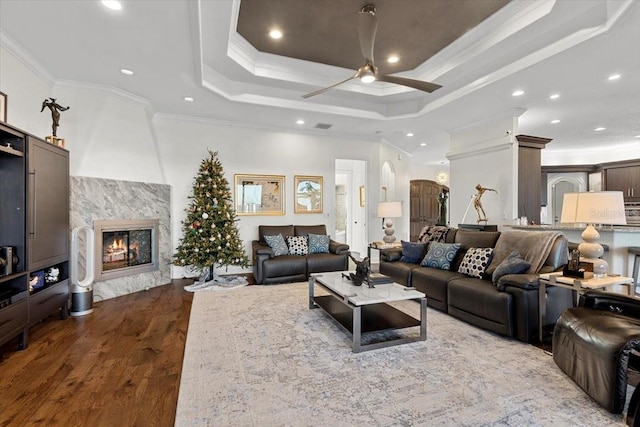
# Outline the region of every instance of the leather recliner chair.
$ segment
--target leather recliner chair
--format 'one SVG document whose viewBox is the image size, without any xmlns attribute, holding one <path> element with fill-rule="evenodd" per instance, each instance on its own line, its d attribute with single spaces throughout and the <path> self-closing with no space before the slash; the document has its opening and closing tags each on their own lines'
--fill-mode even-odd
<svg viewBox="0 0 640 427">
<path fill-rule="evenodd" d="M 579 306 L 565 310 L 555 325 L 553 339 L 553 358 L 556 364 L 577 384 L 600 405 L 612 413 L 622 413 L 626 399 L 629 362 L 640 349 L 640 300 L 629 296 L 600 291 L 590 291 L 581 296 Z M 629 416 L 637 412 L 637 393 L 633 395 L 628 412 Z"/>
</svg>

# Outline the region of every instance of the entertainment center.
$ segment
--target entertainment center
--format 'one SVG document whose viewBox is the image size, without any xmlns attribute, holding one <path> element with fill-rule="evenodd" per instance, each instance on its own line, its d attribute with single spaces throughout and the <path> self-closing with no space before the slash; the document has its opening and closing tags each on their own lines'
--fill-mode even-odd
<svg viewBox="0 0 640 427">
<path fill-rule="evenodd" d="M 0 346 L 19 335 L 19 348 L 26 348 L 28 344 L 28 328 L 59 309 L 63 320 L 68 316 L 69 276 L 69 151 L 54 145 L 9 125 L 0 123 L 0 243 L 2 249 L 0 258 Z"/>
</svg>

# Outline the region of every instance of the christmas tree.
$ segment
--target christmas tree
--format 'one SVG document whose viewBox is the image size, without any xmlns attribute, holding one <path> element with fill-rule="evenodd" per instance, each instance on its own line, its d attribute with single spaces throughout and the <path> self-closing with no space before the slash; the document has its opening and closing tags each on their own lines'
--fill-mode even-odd
<svg viewBox="0 0 640 427">
<path fill-rule="evenodd" d="M 214 277 L 214 269 L 215 265 L 227 267 L 233 265 L 245 267 L 249 266 L 249 260 L 244 251 L 243 244 L 239 237 L 229 184 L 224 175 L 223 169 L 216 152 L 209 151 L 209 156 L 202 161 L 193 186 L 190 205 L 187 209 L 187 217 L 182 222 L 183 236 L 174 255 L 174 264 L 180 266 L 187 266 L 206 275 L 208 269 L 210 277 Z"/>
</svg>

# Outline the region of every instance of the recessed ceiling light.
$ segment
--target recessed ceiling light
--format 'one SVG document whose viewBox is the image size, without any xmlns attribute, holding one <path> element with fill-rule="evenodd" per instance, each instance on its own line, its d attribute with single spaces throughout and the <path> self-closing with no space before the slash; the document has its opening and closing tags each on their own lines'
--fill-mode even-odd
<svg viewBox="0 0 640 427">
<path fill-rule="evenodd" d="M 550 122 L 551 124 L 555 124 L 560 123 L 560 120 L 559 119 L 555 119 Z"/>
<path fill-rule="evenodd" d="M 598 127 L 593 130 L 595 131 L 602 131 L 607 129 L 604 127 Z"/>
<path fill-rule="evenodd" d="M 427 145 L 428 144 L 424 142 L 419 144 L 421 145 L 419 146 L 423 146 L 423 147 Z"/>
<path fill-rule="evenodd" d="M 120 2 L 116 0 L 102 0 L 102 4 L 106 7 L 112 10 L 121 10 L 122 8 L 122 6 Z"/>
<path fill-rule="evenodd" d="M 119 71 L 123 74 L 130 76 L 134 74 L 135 73 L 131 70 L 124 68 L 123 68 Z"/>
<path fill-rule="evenodd" d="M 390 63 L 397 63 L 399 61 L 399 57 L 394 55 L 390 56 L 389 56 L 387 60 Z"/>
<path fill-rule="evenodd" d="M 408 137 L 413 137 L 414 135 L 414 133 L 410 132 L 405 135 Z"/>
<path fill-rule="evenodd" d="M 561 96 L 558 94 L 554 94 L 550 95 L 549 99 L 553 100 L 556 99 L 557 99 Z"/>
<path fill-rule="evenodd" d="M 189 96 L 185 96 L 183 99 L 185 100 L 183 101 L 192 102 L 194 101 L 194 98 Z"/>
<path fill-rule="evenodd" d="M 619 79 L 622 76 L 619 74 L 613 74 L 608 77 L 608 80 L 612 81 L 615 80 Z"/>
<path fill-rule="evenodd" d="M 295 122 L 299 125 L 301 125 L 305 124 L 305 121 L 301 119 L 299 119 Z"/>
<path fill-rule="evenodd" d="M 269 36 L 273 39 L 281 39 L 283 36 L 283 34 L 281 30 L 277 29 L 273 29 L 269 31 Z"/>
<path fill-rule="evenodd" d="M 525 91 L 519 90 L 512 92 L 512 96 L 516 97 L 519 96 L 523 95 Z"/>
</svg>

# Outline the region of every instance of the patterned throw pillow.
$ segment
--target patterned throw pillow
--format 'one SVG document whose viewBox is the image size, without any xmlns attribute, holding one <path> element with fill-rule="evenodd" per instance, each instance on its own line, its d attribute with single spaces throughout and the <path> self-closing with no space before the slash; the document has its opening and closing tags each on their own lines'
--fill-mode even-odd
<svg viewBox="0 0 640 427">
<path fill-rule="evenodd" d="M 511 274 L 519 274 L 528 271 L 532 264 L 522 258 L 520 254 L 517 250 L 513 250 L 496 268 L 493 273 L 492 278 L 493 283 L 497 285 L 500 278 L 506 275 Z"/>
<path fill-rule="evenodd" d="M 428 243 L 417 243 L 411 242 L 401 241 L 402 247 L 402 256 L 400 260 L 401 261 L 409 263 L 419 263 L 425 256 L 427 251 Z"/>
<path fill-rule="evenodd" d="M 307 236 L 288 236 L 287 240 L 289 251 L 291 255 L 307 255 L 309 252 L 307 240 Z"/>
<path fill-rule="evenodd" d="M 423 266 L 437 268 L 445 270 L 450 270 L 454 258 L 460 248 L 459 242 L 454 244 L 437 242 L 432 242 L 429 246 L 429 250 L 420 265 Z"/>
<path fill-rule="evenodd" d="M 270 236 L 264 235 L 264 239 L 268 245 L 273 251 L 275 256 L 289 255 L 289 250 L 281 233 L 277 235 L 268 235 Z"/>
<path fill-rule="evenodd" d="M 309 253 L 313 254 L 318 253 L 329 253 L 330 236 L 325 235 L 309 234 L 308 237 Z"/>
<path fill-rule="evenodd" d="M 421 231 L 419 235 L 418 242 L 428 243 L 432 241 L 441 242 L 445 242 L 446 238 L 449 228 L 446 226 L 440 226 L 430 225 L 424 227 Z"/>
<path fill-rule="evenodd" d="M 458 269 L 458 272 L 476 278 L 482 279 L 485 271 L 490 262 L 493 251 L 493 248 L 477 248 L 471 247 L 466 253 Z"/>
</svg>

